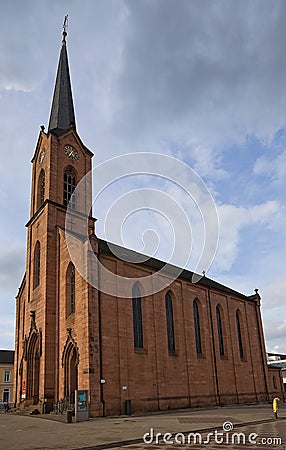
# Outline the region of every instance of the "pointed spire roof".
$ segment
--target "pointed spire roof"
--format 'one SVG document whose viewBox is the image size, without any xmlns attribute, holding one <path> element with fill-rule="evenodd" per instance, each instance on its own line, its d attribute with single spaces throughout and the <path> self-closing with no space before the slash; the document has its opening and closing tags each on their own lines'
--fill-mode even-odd
<svg viewBox="0 0 286 450">
<path fill-rule="evenodd" d="M 57 73 L 52 104 L 48 129 L 48 132 L 53 132 L 58 133 L 70 129 L 71 127 L 75 128 L 75 117 L 73 103 L 71 84 L 69 70 L 67 51 L 66 47 L 67 23 L 67 17 L 66 15 L 63 27 L 62 36 L 63 34 L 62 45 L 59 60 Z"/>
</svg>

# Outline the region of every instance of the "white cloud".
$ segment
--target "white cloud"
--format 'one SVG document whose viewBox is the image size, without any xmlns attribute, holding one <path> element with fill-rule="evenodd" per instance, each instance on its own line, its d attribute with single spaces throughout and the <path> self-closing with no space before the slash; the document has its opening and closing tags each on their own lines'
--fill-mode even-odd
<svg viewBox="0 0 286 450">
<path fill-rule="evenodd" d="M 221 159 L 222 155 L 217 154 L 214 150 L 209 147 L 199 145 L 192 149 L 191 154 L 195 161 L 194 168 L 202 177 L 207 177 L 213 180 L 219 180 L 227 178 L 228 176 L 227 172 L 221 168 Z"/>
<path fill-rule="evenodd" d="M 1 316 L 1 349 L 14 349 L 14 337 L 15 321 L 14 317 L 15 315 L 13 310 L 12 312 L 8 315 L 1 311 L 1 309 L 0 308 Z"/>
<path fill-rule="evenodd" d="M 31 88 L 16 81 L 17 82 L 13 82 L 12 81 L 8 82 L 5 82 L 1 85 L 0 83 L 0 90 L 2 89 L 6 91 L 11 91 L 13 90 L 26 93 L 30 93 L 31 92 Z"/>
<path fill-rule="evenodd" d="M 267 350 L 271 352 L 274 348 L 276 352 L 286 353 L 286 320 L 281 320 L 277 318 L 275 320 L 272 318 L 264 321 L 264 331 L 267 344 Z"/>
<path fill-rule="evenodd" d="M 286 289 L 286 280 L 285 275 L 281 275 L 272 278 L 270 282 L 264 283 L 261 287 L 262 296 L 263 300 L 263 308 L 266 310 L 271 310 L 273 313 L 273 308 L 280 307 L 285 305 Z M 271 261 L 269 265 L 269 270 L 271 270 Z"/>
<path fill-rule="evenodd" d="M 214 263 L 215 270 L 229 271 L 236 258 L 241 246 L 240 238 L 240 234 L 243 228 L 252 225 L 257 225 L 262 224 L 267 227 L 270 226 L 273 221 L 275 216 L 279 211 L 279 203 L 276 201 L 270 201 L 263 204 L 257 205 L 250 207 L 242 207 L 226 204 L 218 205 L 217 207 L 219 216 L 220 228 L 220 236 L 218 249 Z"/>
<path fill-rule="evenodd" d="M 270 178 L 273 182 L 278 183 L 285 183 L 286 169 L 286 150 L 285 150 L 276 157 L 272 158 L 268 156 L 263 156 L 257 159 L 255 163 L 253 171 L 255 175 L 262 175 Z"/>
<path fill-rule="evenodd" d="M 265 333 L 267 337 L 270 341 L 279 340 L 284 338 L 285 340 L 286 336 L 286 320 L 281 320 L 277 319 L 279 320 L 268 320 L 266 323 L 265 329 Z"/>
<path fill-rule="evenodd" d="M 25 243 L 17 246 L 12 246 L 2 251 L 0 255 L 0 280 L 1 288 L 6 291 L 6 295 L 12 296 L 12 298 L 16 295 L 18 286 L 25 271 Z M 5 300 L 2 295 L 2 301 L 7 301 L 7 297 Z"/>
<path fill-rule="evenodd" d="M 280 2 L 273 7 L 265 2 L 242 4 L 238 2 L 230 6 L 227 2 L 180 2 L 180 7 L 171 2 L 141 3 L 128 1 L 129 16 L 125 24 L 127 31 L 124 37 L 121 70 L 113 85 L 113 91 L 118 109 L 113 119 L 114 131 L 122 136 L 128 133 L 139 137 L 151 131 L 154 136 L 168 133 L 170 137 L 183 134 L 206 146 L 218 146 L 228 141 L 243 141 L 248 133 L 253 133 L 264 139 L 269 138 L 284 121 L 284 94 L 285 64 L 272 48 L 284 46 L 280 39 L 280 29 L 284 27 L 279 15 L 285 12 Z M 259 21 L 256 15 L 259 7 Z"/>
</svg>

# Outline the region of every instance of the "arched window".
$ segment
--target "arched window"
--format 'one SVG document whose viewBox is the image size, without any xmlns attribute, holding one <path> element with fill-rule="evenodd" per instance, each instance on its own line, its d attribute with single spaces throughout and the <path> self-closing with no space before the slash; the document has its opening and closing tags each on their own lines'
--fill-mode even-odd
<svg viewBox="0 0 286 450">
<path fill-rule="evenodd" d="M 41 262 L 40 255 L 40 244 L 38 240 L 35 246 L 34 255 L 34 288 L 36 288 L 40 283 L 40 260 Z"/>
<path fill-rule="evenodd" d="M 219 306 L 218 307 L 217 305 L 216 310 L 217 327 L 218 333 L 219 345 L 220 355 L 223 356 L 225 355 L 224 348 L 223 335 L 222 322 L 221 318 L 221 314 Z"/>
<path fill-rule="evenodd" d="M 45 195 L 45 173 L 43 169 L 42 169 L 40 173 L 38 185 L 38 209 L 44 203 Z"/>
<path fill-rule="evenodd" d="M 71 199 L 71 203 L 70 205 L 72 209 L 75 209 L 75 197 L 74 195 L 72 196 L 74 190 L 76 186 L 76 179 L 74 171 L 72 168 L 69 168 L 65 171 L 64 176 L 64 205 L 67 207 Z"/>
<path fill-rule="evenodd" d="M 175 352 L 175 342 L 174 329 L 173 310 L 172 303 L 172 299 L 169 293 L 167 293 L 165 297 L 166 315 L 167 329 L 168 349 L 169 353 L 171 354 Z"/>
<path fill-rule="evenodd" d="M 75 288 L 75 271 L 74 264 L 70 263 L 67 270 L 66 280 L 67 294 L 66 292 L 67 298 L 67 315 L 69 315 L 75 312 L 75 299 L 76 295 Z"/>
<path fill-rule="evenodd" d="M 199 311 L 198 304 L 196 300 L 194 300 L 193 303 L 194 324 L 195 334 L 196 346 L 196 350 L 197 354 L 202 354 L 201 336 L 200 331 L 200 324 Z"/>
<path fill-rule="evenodd" d="M 143 336 L 142 317 L 141 296 L 141 295 L 139 287 L 135 284 L 133 287 L 132 292 L 132 298 L 133 320 L 134 342 L 134 347 L 137 348 L 143 348 Z"/>
<path fill-rule="evenodd" d="M 236 324 L 237 332 L 238 342 L 239 348 L 240 358 L 243 358 L 244 356 L 243 346 L 241 330 L 240 319 L 240 315 L 238 310 L 236 313 Z"/>
</svg>

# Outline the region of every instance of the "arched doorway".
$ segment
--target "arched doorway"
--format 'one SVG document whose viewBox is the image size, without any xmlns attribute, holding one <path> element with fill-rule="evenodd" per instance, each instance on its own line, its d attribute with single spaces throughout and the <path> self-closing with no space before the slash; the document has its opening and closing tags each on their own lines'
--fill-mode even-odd
<svg viewBox="0 0 286 450">
<path fill-rule="evenodd" d="M 39 388 L 40 366 L 40 346 L 39 337 L 38 333 L 34 332 L 31 336 L 29 341 L 27 355 L 27 399 L 32 399 L 34 405 L 39 402 Z"/>
<path fill-rule="evenodd" d="M 78 387 L 78 354 L 77 349 L 73 343 L 70 343 L 66 349 L 64 357 L 64 372 L 65 376 L 64 385 L 64 389 L 65 397 L 68 397 L 71 403 L 74 403 L 74 394 Z"/>
</svg>

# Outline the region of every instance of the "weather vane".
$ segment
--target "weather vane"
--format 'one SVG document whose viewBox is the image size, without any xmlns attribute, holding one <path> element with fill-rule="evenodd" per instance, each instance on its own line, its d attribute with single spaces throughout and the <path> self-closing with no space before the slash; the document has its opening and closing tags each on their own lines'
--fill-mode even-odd
<svg viewBox="0 0 286 450">
<path fill-rule="evenodd" d="M 64 18 L 63 28 L 62 29 L 63 41 L 65 41 L 65 37 L 67 36 L 68 20 L 68 16 L 67 14 Z"/>
</svg>

